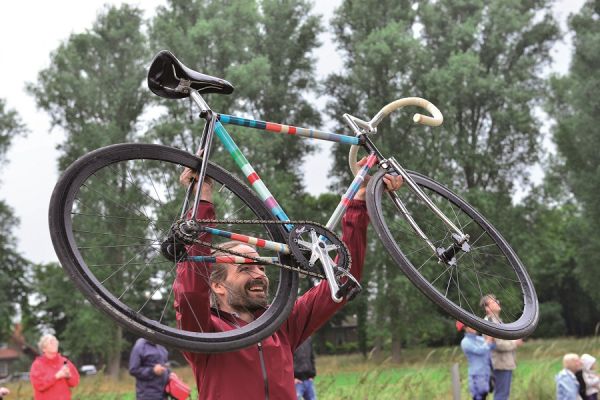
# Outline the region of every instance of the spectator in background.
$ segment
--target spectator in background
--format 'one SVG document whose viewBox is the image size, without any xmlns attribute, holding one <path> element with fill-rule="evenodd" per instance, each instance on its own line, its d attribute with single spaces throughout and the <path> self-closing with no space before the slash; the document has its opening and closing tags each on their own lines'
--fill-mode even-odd
<svg viewBox="0 0 600 400">
<path fill-rule="evenodd" d="M 523 339 L 513 340 L 505 340 L 496 338 L 495 341 L 496 346 L 491 354 L 492 364 L 495 381 L 495 389 L 494 400 L 508 400 L 510 396 L 510 390 L 513 370 L 516 369 L 516 348 L 523 344 Z M 485 319 L 497 323 L 503 323 L 500 317 L 501 309 L 500 300 L 496 298 L 493 294 L 488 294 L 483 296 L 480 303 L 486 314 Z"/>
<path fill-rule="evenodd" d="M 578 391 L 579 395 L 578 399 L 582 399 L 585 400 L 586 398 L 586 392 L 587 386 L 586 388 L 586 383 L 583 376 L 583 372 L 582 368 L 580 368 L 575 372 L 575 376 L 577 380 L 579 385 L 579 389 Z"/>
<path fill-rule="evenodd" d="M 35 359 L 30 370 L 30 380 L 34 389 L 34 400 L 71 400 L 71 389 L 79 384 L 79 373 L 73 364 L 65 357 L 58 352 L 59 343 L 55 336 L 47 334 L 42 336 L 38 344 L 39 349 L 42 354 Z"/>
<path fill-rule="evenodd" d="M 579 390 L 580 386 L 575 375 L 577 371 L 581 370 L 582 366 L 579 356 L 577 354 L 569 353 L 563 357 L 563 369 L 555 376 L 556 386 L 556 396 L 557 400 L 579 400 Z"/>
<path fill-rule="evenodd" d="M 468 380 L 469 388 L 474 400 L 485 400 L 490 390 L 490 379 L 492 374 L 490 353 L 495 346 L 494 339 L 488 336 L 484 337 L 478 336 L 476 330 L 465 325 L 461 321 L 456 321 L 456 329 L 461 332 L 464 328 L 465 334 L 461 342 L 461 347 L 468 361 Z"/>
<path fill-rule="evenodd" d="M 11 393 L 10 392 L 9 389 L 8 389 L 4 387 L 0 387 L 0 400 L 3 400 L 4 396 L 5 396 Z"/>
<path fill-rule="evenodd" d="M 129 366 L 129 373 L 136 378 L 136 400 L 166 400 L 167 396 L 165 392 L 165 387 L 168 381 L 169 373 L 166 366 L 168 359 L 168 352 L 163 346 L 152 343 L 140 337 L 136 342 L 130 355 Z"/>
<path fill-rule="evenodd" d="M 588 354 L 583 354 L 581 358 L 583 374 L 583 378 L 586 385 L 586 390 L 585 397 L 582 398 L 585 400 L 598 400 L 598 394 L 600 390 L 600 378 L 596 371 L 596 358 Z"/>
<path fill-rule="evenodd" d="M 294 365 L 294 377 L 297 400 L 316 400 L 317 398 L 314 383 L 314 379 L 316 375 L 315 359 L 312 344 L 312 338 L 309 337 L 297 348 L 293 355 Z"/>
</svg>

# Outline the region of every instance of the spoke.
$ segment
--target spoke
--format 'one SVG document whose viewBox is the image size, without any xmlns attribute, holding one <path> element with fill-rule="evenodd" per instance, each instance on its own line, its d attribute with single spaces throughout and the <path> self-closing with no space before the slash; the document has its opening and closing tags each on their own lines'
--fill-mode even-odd
<svg viewBox="0 0 600 400">
<path fill-rule="evenodd" d="M 448 266 L 439 276 L 438 274 L 438 277 L 431 282 L 432 287 L 436 281 L 448 271 L 451 267 L 452 266 Z"/>
<path fill-rule="evenodd" d="M 98 249 L 101 248 L 113 248 L 134 247 L 151 247 L 146 243 L 129 243 L 131 244 L 111 245 L 105 245 L 87 246 L 83 246 L 77 248 L 80 250 Z M 157 243 L 159 242 L 153 241 L 153 243 Z"/>
<path fill-rule="evenodd" d="M 152 298 L 157 292 L 159 290 L 163 288 L 166 281 L 166 280 L 164 277 L 161 281 L 161 282 L 160 286 L 157 287 L 147 299 L 142 306 L 138 309 L 137 313 L 140 313 L 142 310 L 146 305 Z M 178 265 L 174 264 L 172 268 L 166 273 L 172 273 L 172 272 L 176 267 Z"/>
<path fill-rule="evenodd" d="M 450 274 L 447 286 L 446 288 L 445 297 L 447 297 L 449 288 L 450 286 L 450 284 L 452 280 L 453 272 L 453 268 L 450 269 Z"/>
<path fill-rule="evenodd" d="M 142 262 L 130 263 L 127 265 L 159 265 L 167 263 L 171 263 L 170 262 L 169 260 L 163 260 L 165 261 L 151 262 Z M 112 267 L 123 266 L 121 265 L 123 264 L 120 263 L 116 264 L 88 264 L 88 267 Z"/>
<path fill-rule="evenodd" d="M 169 291 L 169 294 L 166 301 L 162 311 L 158 322 L 162 324 L 163 319 L 167 308 L 170 303 L 170 301 L 174 288 L 174 287 L 172 284 L 171 287 Z M 171 269 L 170 272 L 172 274 L 173 269 Z M 175 266 L 177 265 L 176 263 Z"/>
<path fill-rule="evenodd" d="M 127 181 L 130 182 L 134 189 L 150 200 L 155 203 L 159 206 L 165 205 L 160 201 L 160 197 L 157 192 L 155 188 L 154 189 L 157 195 L 158 200 L 153 197 L 145 191 L 136 183 L 134 178 L 129 167 L 125 164 L 126 173 L 129 177 L 129 179 L 126 178 Z M 117 171 L 115 172 L 121 172 L 112 164 L 109 168 Z M 144 160 L 142 158 L 142 164 L 144 164 Z M 150 174 L 147 175 L 150 176 Z M 131 160 L 134 161 L 136 160 Z M 148 169 L 143 169 L 146 170 Z M 98 175 L 93 175 L 96 176 Z"/>
<path fill-rule="evenodd" d="M 100 213 L 92 214 L 75 212 L 71 212 L 71 215 L 85 216 L 92 217 L 99 217 L 107 219 L 117 219 L 134 221 L 147 222 L 151 221 L 146 218 L 138 218 L 119 216 L 102 214 Z M 156 222 L 165 223 L 171 223 L 171 221 L 163 220 L 156 220 Z M 88 208 L 88 206 L 83 203 L 78 199 L 78 202 L 85 207 Z"/>
<path fill-rule="evenodd" d="M 109 236 L 124 237 L 134 239 L 144 240 L 154 242 L 156 242 L 156 239 L 129 235 L 106 232 L 84 231 L 86 230 L 73 229 L 73 232 L 77 233 L 92 234 L 102 236 Z"/>
</svg>

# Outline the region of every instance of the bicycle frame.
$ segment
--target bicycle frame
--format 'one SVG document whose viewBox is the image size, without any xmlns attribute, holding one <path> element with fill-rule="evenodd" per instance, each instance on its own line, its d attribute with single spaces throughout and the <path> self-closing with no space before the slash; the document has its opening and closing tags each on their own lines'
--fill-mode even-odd
<svg viewBox="0 0 600 400">
<path fill-rule="evenodd" d="M 394 158 L 386 160 L 365 133 L 376 132 L 376 125 L 384 117 L 381 112 L 369 123 L 345 114 L 344 118 L 357 136 L 351 136 L 234 116 L 214 113 L 198 92 L 193 91 L 189 94 L 201 111 L 200 115 L 206 122 L 197 155 L 202 155 L 202 162 L 199 172 L 198 186 L 202 185 L 210 153 L 212 141 L 215 133 L 259 197 L 277 220 L 286 222 L 290 219 L 231 137 L 223 125 L 228 124 L 273 132 L 341 143 L 365 148 L 369 154 L 365 164 L 357 173 L 326 224 L 327 229 L 334 230 L 341 219 L 349 203 L 355 196 L 370 169 L 379 161 L 381 167 L 389 171 L 394 171 L 403 177 L 404 181 L 415 194 L 424 200 L 430 209 L 450 228 L 455 232 L 454 239 L 456 244 L 448 249 L 440 249 L 435 246 L 419 227 L 397 195 L 390 193 L 396 205 L 417 235 L 429 245 L 440 261 L 448 262 L 459 248 L 468 249 L 468 235 L 464 235 L 437 207 L 416 184 Z M 277 251 L 288 255 L 290 251 L 286 244 L 273 242 L 260 238 L 251 237 L 213 228 L 204 227 L 203 230 L 215 235 Z M 336 281 L 332 263 L 326 252 L 317 246 L 316 250 L 323 264 L 323 268 L 329 284 L 333 301 L 340 302 L 343 298 L 336 296 L 340 288 Z M 256 260 L 225 256 L 217 258 L 210 256 L 194 256 L 192 260 L 200 262 L 217 262 L 250 263 Z M 192 216 L 194 220 L 199 200 L 200 189 L 195 194 Z M 182 212 L 182 218 L 187 209 L 192 186 L 190 184 Z M 289 232 L 294 225 L 286 224 L 286 228 Z M 325 243 L 326 238 L 320 236 L 319 241 Z M 268 257 L 263 260 L 272 259 Z"/>
</svg>

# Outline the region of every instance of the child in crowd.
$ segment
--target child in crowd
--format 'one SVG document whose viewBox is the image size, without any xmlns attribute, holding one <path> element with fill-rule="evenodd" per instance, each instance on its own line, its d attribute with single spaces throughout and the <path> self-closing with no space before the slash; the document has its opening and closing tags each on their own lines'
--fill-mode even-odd
<svg viewBox="0 0 600 400">
<path fill-rule="evenodd" d="M 555 376 L 556 384 L 556 396 L 557 400 L 579 400 L 579 391 L 580 385 L 576 377 L 575 373 L 581 370 L 582 366 L 581 361 L 578 355 L 573 353 L 569 353 L 563 356 L 563 369 Z"/>
<path fill-rule="evenodd" d="M 583 370 L 583 376 L 586 386 L 586 396 L 583 400 L 598 400 L 598 393 L 600 390 L 600 378 L 596 371 L 596 358 L 588 354 L 582 354 L 581 359 Z"/>
<path fill-rule="evenodd" d="M 478 336 L 476 330 L 465 325 L 461 321 L 456 321 L 456 327 L 458 331 L 465 330 L 465 335 L 461 342 L 461 347 L 468 361 L 468 380 L 469 388 L 474 400 L 485 400 L 490 390 L 490 378 L 492 373 L 491 364 L 491 358 L 490 354 L 495 345 L 493 338 Z"/>
</svg>

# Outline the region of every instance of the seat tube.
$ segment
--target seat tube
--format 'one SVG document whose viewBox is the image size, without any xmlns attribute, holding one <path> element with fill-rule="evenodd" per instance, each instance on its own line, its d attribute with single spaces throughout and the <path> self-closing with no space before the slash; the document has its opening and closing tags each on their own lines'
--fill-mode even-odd
<svg viewBox="0 0 600 400">
<path fill-rule="evenodd" d="M 201 143 L 197 153 L 198 156 L 202 156 L 200 169 L 198 172 L 198 177 L 197 188 L 192 209 L 191 219 L 195 219 L 201 195 L 201 189 L 205 178 L 212 142 L 214 135 L 216 116 L 202 97 L 197 91 L 191 90 L 190 96 L 200 109 L 200 114 L 206 121 L 206 125 L 202 137 Z M 181 217 L 184 217 L 186 210 L 185 203 Z M 186 198 L 189 198 L 189 190 L 191 190 L 193 185 L 190 185 Z"/>
<path fill-rule="evenodd" d="M 204 151 L 202 155 L 201 167 L 199 173 L 198 177 L 197 188 L 194 199 L 193 211 L 192 212 L 191 219 L 195 219 L 201 194 L 201 189 L 204 181 L 208 163 L 212 141 L 214 134 L 215 123 L 216 117 L 212 112 L 209 112 L 207 119 L 208 128 L 206 133 Z"/>
</svg>

